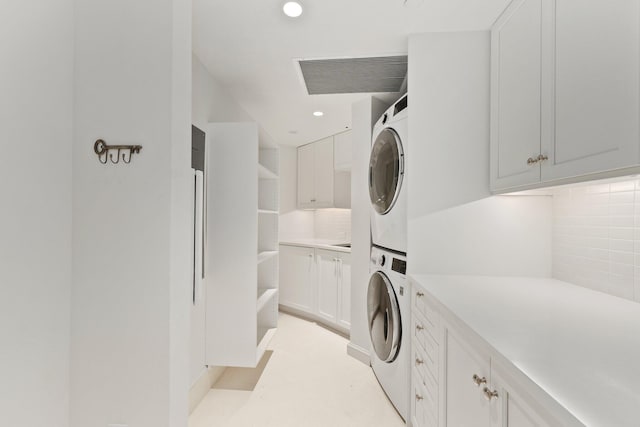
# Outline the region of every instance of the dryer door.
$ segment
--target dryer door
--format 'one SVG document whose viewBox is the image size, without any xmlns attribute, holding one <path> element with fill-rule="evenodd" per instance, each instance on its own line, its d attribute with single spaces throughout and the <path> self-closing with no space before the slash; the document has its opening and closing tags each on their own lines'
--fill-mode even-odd
<svg viewBox="0 0 640 427">
<path fill-rule="evenodd" d="M 377 137 L 372 147 L 369 170 L 369 185 L 370 199 L 373 207 L 377 213 L 383 215 L 387 213 L 391 210 L 397 199 L 401 188 L 404 169 L 404 155 L 401 141 L 397 133 L 391 128 L 385 128 Z"/>
<path fill-rule="evenodd" d="M 367 296 L 367 307 L 370 337 L 375 352 L 379 359 L 385 362 L 393 362 L 397 356 L 400 347 L 401 329 L 401 323 L 399 305 L 394 291 L 390 281 L 384 273 L 379 271 L 374 273 L 370 279 Z"/>
</svg>

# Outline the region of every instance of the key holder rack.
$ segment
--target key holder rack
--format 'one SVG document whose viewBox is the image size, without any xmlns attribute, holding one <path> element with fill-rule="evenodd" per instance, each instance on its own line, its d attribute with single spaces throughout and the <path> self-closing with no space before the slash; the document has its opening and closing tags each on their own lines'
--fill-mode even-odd
<svg viewBox="0 0 640 427">
<path fill-rule="evenodd" d="M 138 154 L 143 147 L 140 145 L 108 145 L 103 139 L 97 139 L 94 145 L 94 150 L 102 164 L 106 164 L 110 159 L 113 164 L 118 164 L 121 159 L 124 163 L 129 164 L 133 154 Z M 117 153 L 114 154 L 115 150 Z"/>
</svg>

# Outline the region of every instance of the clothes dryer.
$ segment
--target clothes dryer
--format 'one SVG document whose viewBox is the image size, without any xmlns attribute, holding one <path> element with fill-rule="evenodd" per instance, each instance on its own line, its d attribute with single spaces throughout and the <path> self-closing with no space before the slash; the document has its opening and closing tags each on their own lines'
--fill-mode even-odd
<svg viewBox="0 0 640 427">
<path fill-rule="evenodd" d="M 406 153 L 406 143 L 408 139 L 408 113 L 407 94 L 384 113 L 375 125 L 373 131 L 369 170 L 369 189 L 371 204 L 371 236 L 373 245 L 406 254 L 407 250 Z"/>
</svg>

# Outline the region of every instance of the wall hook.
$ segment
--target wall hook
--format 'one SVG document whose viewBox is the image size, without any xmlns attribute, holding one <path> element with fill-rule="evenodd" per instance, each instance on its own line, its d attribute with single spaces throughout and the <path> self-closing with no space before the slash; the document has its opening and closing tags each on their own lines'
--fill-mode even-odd
<svg viewBox="0 0 640 427">
<path fill-rule="evenodd" d="M 123 163 L 130 164 L 133 153 L 139 153 L 143 146 L 139 145 L 108 145 L 103 139 L 98 139 L 94 144 L 94 151 L 98 156 L 99 160 L 102 164 L 106 164 L 109 158 L 113 164 L 118 164 L 122 158 Z M 113 150 L 117 150 L 114 156 Z M 128 161 L 126 155 L 127 151 L 128 153 Z"/>
</svg>

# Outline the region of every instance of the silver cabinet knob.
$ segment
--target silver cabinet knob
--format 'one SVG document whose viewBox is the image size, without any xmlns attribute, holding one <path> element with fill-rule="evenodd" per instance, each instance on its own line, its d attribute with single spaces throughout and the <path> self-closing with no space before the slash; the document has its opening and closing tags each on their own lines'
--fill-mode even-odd
<svg viewBox="0 0 640 427">
<path fill-rule="evenodd" d="M 498 392 L 495 390 L 491 391 L 489 388 L 485 387 L 484 386 L 483 393 L 484 395 L 487 400 L 490 401 L 494 398 L 498 398 Z"/>
<path fill-rule="evenodd" d="M 424 363 L 423 359 L 421 359 L 416 357 L 415 362 L 416 366 L 417 366 Z"/>
<path fill-rule="evenodd" d="M 544 161 L 548 160 L 548 156 L 541 154 L 537 157 L 538 162 L 539 161 Z"/>
<path fill-rule="evenodd" d="M 540 160 L 537 158 L 533 158 L 531 157 L 527 159 L 527 165 L 532 165 L 538 163 Z"/>
<path fill-rule="evenodd" d="M 423 396 L 419 395 L 421 394 L 416 393 L 415 396 L 416 400 L 421 401 L 419 400 L 423 400 Z"/>
<path fill-rule="evenodd" d="M 474 374 L 472 378 L 472 379 L 476 386 L 480 386 L 482 384 L 486 384 L 487 382 L 486 378 L 484 377 L 480 377 L 476 374 Z M 486 388 L 485 389 L 486 391 Z"/>
<path fill-rule="evenodd" d="M 424 327 L 420 324 L 416 324 L 415 328 L 419 331 L 424 329 Z"/>
<path fill-rule="evenodd" d="M 424 296 L 424 293 L 422 292 L 418 292 L 420 291 L 416 292 L 416 297 L 418 297 L 419 298 Z"/>
</svg>

